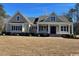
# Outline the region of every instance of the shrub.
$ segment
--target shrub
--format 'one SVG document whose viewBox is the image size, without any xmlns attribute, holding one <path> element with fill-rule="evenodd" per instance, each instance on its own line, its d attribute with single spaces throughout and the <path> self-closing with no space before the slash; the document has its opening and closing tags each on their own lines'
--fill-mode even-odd
<svg viewBox="0 0 79 59">
<path fill-rule="evenodd" d="M 66 34 L 60 36 L 63 36 L 61 37 L 67 38 L 71 38 L 76 39 L 76 35 L 74 35 L 70 34 L 72 35 Z"/>
</svg>

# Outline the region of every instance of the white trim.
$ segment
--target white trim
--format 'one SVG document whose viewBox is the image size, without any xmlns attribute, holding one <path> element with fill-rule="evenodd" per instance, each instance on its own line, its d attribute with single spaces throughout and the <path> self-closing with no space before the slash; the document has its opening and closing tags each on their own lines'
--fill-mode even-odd
<svg viewBox="0 0 79 59">
<path fill-rule="evenodd" d="M 38 24 L 62 24 L 60 25 L 65 24 L 74 24 L 71 22 L 38 22 Z"/>
<path fill-rule="evenodd" d="M 60 34 L 61 32 L 61 25 L 59 25 L 59 30 L 57 34 Z"/>
<path fill-rule="evenodd" d="M 71 25 L 72 27 L 72 35 L 73 33 L 73 24 Z"/>
<path fill-rule="evenodd" d="M 10 24 L 16 25 L 21 24 L 29 24 L 27 23 L 7 23 Z"/>
<path fill-rule="evenodd" d="M 70 26 L 69 24 L 68 29 L 69 35 L 70 33 Z"/>
</svg>

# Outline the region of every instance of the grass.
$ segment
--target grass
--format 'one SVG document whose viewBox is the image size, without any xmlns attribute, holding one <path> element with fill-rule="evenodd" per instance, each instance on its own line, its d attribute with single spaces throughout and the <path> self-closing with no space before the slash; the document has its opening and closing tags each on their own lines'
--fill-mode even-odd
<svg viewBox="0 0 79 59">
<path fill-rule="evenodd" d="M 11 56 L 51 56 L 56 55 L 61 56 L 66 55 L 64 56 L 69 55 L 79 55 L 79 40 L 77 39 L 70 39 L 59 37 L 34 37 L 20 36 L 0 36 L 0 55 L 4 55 L 8 56 L 6 55 Z"/>
</svg>

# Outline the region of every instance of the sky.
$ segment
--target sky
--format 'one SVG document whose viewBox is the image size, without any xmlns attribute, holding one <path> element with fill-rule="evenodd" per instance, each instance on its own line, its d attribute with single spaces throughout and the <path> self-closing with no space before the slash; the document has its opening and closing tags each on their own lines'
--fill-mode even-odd
<svg viewBox="0 0 79 59">
<path fill-rule="evenodd" d="M 12 16 L 13 15 L 18 11 L 27 16 L 34 17 L 35 16 L 48 15 L 53 12 L 54 12 L 58 15 L 62 15 L 64 13 L 68 12 L 68 10 L 75 7 L 75 4 L 73 3 L 4 3 L 1 5 L 3 5 L 5 10 L 8 15 Z"/>
</svg>

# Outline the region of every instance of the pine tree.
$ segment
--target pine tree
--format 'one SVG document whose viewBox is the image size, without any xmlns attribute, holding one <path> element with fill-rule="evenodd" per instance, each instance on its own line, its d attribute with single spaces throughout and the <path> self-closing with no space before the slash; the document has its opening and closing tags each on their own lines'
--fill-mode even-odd
<svg viewBox="0 0 79 59">
<path fill-rule="evenodd" d="M 76 21 L 75 16 L 76 18 L 76 9 L 72 8 L 69 10 L 69 15 L 72 19 L 73 23 L 74 22 Z"/>
<path fill-rule="evenodd" d="M 76 12 L 77 23 L 78 21 L 79 23 L 79 4 L 78 2 L 75 6 Z"/>
</svg>

